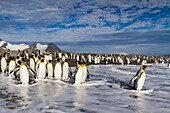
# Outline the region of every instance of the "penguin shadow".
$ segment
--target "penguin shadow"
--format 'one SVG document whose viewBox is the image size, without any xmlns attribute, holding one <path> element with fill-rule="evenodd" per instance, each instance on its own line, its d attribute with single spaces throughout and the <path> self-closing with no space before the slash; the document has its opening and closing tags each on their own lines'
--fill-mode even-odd
<svg viewBox="0 0 170 113">
<path fill-rule="evenodd" d="M 112 80 L 106 82 L 116 84 L 120 85 L 120 89 L 121 88 L 129 90 L 134 90 L 134 87 L 130 85 L 129 84 L 129 83 L 125 82 L 127 81 L 124 81 L 117 79 L 113 78 Z M 112 88 L 114 86 L 112 85 L 108 85 L 109 88 Z"/>
</svg>

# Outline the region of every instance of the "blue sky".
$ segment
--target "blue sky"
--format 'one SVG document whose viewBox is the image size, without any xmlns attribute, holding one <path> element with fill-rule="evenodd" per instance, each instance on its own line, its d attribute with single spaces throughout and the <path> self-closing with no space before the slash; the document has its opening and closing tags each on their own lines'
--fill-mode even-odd
<svg viewBox="0 0 170 113">
<path fill-rule="evenodd" d="M 27 0 L 0 0 L 0 38 L 6 41 L 14 43 L 20 43 L 24 42 L 31 43 L 36 42 L 47 43 L 52 42 L 59 46 L 62 50 L 75 52 L 110 53 L 122 53 L 120 52 L 130 53 L 152 55 L 162 55 L 170 53 L 170 0 Z"/>
</svg>

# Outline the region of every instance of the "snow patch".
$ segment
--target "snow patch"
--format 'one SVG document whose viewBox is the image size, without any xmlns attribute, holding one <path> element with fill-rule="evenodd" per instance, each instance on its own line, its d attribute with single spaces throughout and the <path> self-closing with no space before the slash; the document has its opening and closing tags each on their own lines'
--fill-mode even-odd
<svg viewBox="0 0 170 113">
<path fill-rule="evenodd" d="M 44 51 L 47 47 L 49 45 L 44 45 L 37 43 L 37 49 L 41 51 Z"/>
<path fill-rule="evenodd" d="M 17 45 L 15 44 L 13 45 L 9 43 L 8 42 L 7 49 L 14 50 L 19 50 L 17 49 L 23 50 L 29 48 L 29 45 L 23 44 Z"/>
</svg>

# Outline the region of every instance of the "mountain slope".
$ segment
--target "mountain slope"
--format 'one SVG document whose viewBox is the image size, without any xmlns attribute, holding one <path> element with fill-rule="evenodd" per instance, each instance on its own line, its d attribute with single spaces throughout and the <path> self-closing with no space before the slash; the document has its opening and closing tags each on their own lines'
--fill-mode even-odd
<svg viewBox="0 0 170 113">
<path fill-rule="evenodd" d="M 57 51 L 61 51 L 61 49 L 57 47 L 57 46 L 52 43 L 50 43 L 46 45 L 44 44 L 45 45 L 38 43 L 34 43 L 31 45 L 29 45 L 25 43 L 17 45 L 18 44 L 13 44 L 6 42 L 1 39 L 0 40 L 0 50 L 11 50 L 15 51 L 19 49 L 22 50 L 39 51 L 38 50 L 42 51 L 46 50 L 47 51 L 55 51 L 55 52 Z"/>
<path fill-rule="evenodd" d="M 46 51 L 61 51 L 61 49 L 57 47 L 57 46 L 52 43 L 49 43 L 47 47 Z"/>
</svg>

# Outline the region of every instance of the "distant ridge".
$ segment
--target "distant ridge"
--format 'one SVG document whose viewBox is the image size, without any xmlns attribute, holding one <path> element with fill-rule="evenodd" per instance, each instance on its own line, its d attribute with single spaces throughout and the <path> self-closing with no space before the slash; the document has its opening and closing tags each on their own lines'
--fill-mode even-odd
<svg viewBox="0 0 170 113">
<path fill-rule="evenodd" d="M 26 44 L 28 43 L 23 43 L 18 45 L 16 44 L 12 44 L 2 40 L 1 38 L 0 40 L 0 50 L 11 50 L 15 51 L 19 49 L 22 50 L 39 51 L 37 50 L 45 51 L 43 50 L 50 51 L 55 51 L 53 52 L 59 51 L 63 51 L 61 49 L 52 43 L 47 44 L 46 46 L 46 44 L 34 43 L 31 45 Z"/>
<path fill-rule="evenodd" d="M 49 43 L 47 47 L 46 51 L 61 51 L 61 49 L 52 43 Z"/>
<path fill-rule="evenodd" d="M 166 54 L 168 55 L 162 55 L 165 56 L 170 57 L 170 54 Z"/>
</svg>

